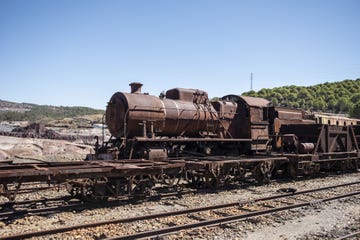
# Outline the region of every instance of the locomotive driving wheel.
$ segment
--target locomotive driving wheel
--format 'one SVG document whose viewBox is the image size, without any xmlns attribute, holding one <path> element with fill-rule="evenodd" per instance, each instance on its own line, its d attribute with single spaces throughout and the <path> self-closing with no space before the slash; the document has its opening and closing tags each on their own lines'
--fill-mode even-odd
<svg viewBox="0 0 360 240">
<path fill-rule="evenodd" d="M 260 183 L 269 183 L 270 181 L 270 177 L 272 176 L 272 172 L 274 168 L 274 164 L 272 160 L 266 160 L 256 165 L 252 173 L 254 178 Z"/>
</svg>

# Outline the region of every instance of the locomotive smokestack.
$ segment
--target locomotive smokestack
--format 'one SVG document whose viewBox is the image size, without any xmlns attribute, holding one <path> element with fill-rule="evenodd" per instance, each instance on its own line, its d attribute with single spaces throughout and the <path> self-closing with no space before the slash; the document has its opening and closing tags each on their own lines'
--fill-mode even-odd
<svg viewBox="0 0 360 240">
<path fill-rule="evenodd" d="M 138 82 L 133 82 L 129 84 L 131 88 L 131 93 L 140 94 L 141 94 L 141 88 L 143 85 L 142 83 Z"/>
</svg>

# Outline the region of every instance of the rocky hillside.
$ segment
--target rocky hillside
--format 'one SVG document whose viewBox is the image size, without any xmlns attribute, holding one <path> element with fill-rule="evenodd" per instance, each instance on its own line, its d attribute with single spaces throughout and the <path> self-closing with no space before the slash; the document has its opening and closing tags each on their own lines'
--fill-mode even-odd
<svg viewBox="0 0 360 240">
<path fill-rule="evenodd" d="M 40 105 L 25 103 L 17 103 L 1 100 L 0 101 L 0 121 L 42 121 L 47 122 L 53 120 L 57 120 L 67 118 L 81 117 L 82 116 L 96 114 L 103 114 L 104 112 L 103 110 L 99 110 L 86 107 L 69 107 L 59 106 L 61 107 L 45 105 Z"/>
<path fill-rule="evenodd" d="M 29 111 L 32 107 L 36 106 L 35 104 L 23 103 L 18 103 L 6 101 L 0 99 L 0 111 L 5 111 L 22 112 Z"/>
</svg>

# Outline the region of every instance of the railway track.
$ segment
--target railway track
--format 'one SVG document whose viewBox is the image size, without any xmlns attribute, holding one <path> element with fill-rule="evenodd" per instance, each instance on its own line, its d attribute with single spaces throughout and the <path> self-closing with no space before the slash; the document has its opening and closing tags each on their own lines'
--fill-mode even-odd
<svg viewBox="0 0 360 240">
<path fill-rule="evenodd" d="M 162 199 L 175 196 L 178 197 L 187 194 L 195 193 L 199 190 L 184 190 L 178 192 L 164 193 L 148 196 L 141 196 L 136 197 L 130 196 L 104 201 L 95 201 L 85 202 L 78 199 L 74 199 L 72 196 L 68 196 L 58 197 L 46 199 L 26 200 L 22 201 L 10 202 L 0 205 L 0 209 L 3 209 L 0 212 L 0 220 L 4 221 L 8 221 L 28 215 L 41 215 L 41 216 L 67 211 L 80 211 L 86 209 L 92 209 L 108 207 L 114 207 L 136 202 L 150 200 L 155 200 Z"/>
<path fill-rule="evenodd" d="M 161 213 L 128 218 L 117 219 L 65 227 L 34 232 L 30 232 L 16 235 L 2 237 L 1 239 L 20 239 L 64 233 L 75 230 L 81 230 L 86 231 L 96 228 L 99 232 L 103 226 L 111 225 L 114 228 L 120 227 L 123 231 L 121 236 L 113 235 L 107 239 L 126 239 L 149 238 L 178 232 L 184 230 L 208 226 L 213 226 L 225 224 L 233 222 L 246 220 L 279 212 L 309 206 L 315 207 L 321 204 L 339 199 L 360 195 L 360 181 L 354 182 L 295 192 L 290 189 L 283 189 L 284 193 L 261 198 L 251 199 L 247 201 L 238 201 L 230 203 L 196 208 L 187 209 Z M 157 230 L 141 229 L 137 232 L 133 232 L 129 231 L 129 224 L 133 224 L 142 221 L 148 223 L 153 220 L 162 225 Z M 183 216 L 183 222 L 176 224 L 175 218 L 179 218 L 179 216 Z M 150 224 L 143 224 L 145 226 Z"/>
<path fill-rule="evenodd" d="M 75 197 L 67 194 L 59 197 L 51 197 L 53 198 L 42 197 L 39 199 L 31 199 L 20 201 L 11 201 L 1 204 L 0 205 L 0 220 L 5 221 L 9 221 L 29 215 L 45 216 L 51 214 L 62 212 L 79 211 L 86 209 L 93 209 L 107 207 L 115 207 L 131 203 L 138 203 L 139 201 L 156 200 L 172 197 L 181 197 L 187 194 L 208 192 L 212 192 L 214 189 L 203 188 L 195 189 L 183 186 L 180 190 L 176 190 L 165 193 L 158 192 L 150 195 L 126 196 L 118 197 L 114 199 L 110 199 L 103 201 L 88 200 Z M 27 189 L 36 189 L 47 190 L 47 187 L 41 187 L 42 183 L 25 183 Z M 58 192 L 62 190 L 66 193 L 66 186 L 64 185 L 50 187 L 49 189 L 53 189 L 56 188 Z M 227 189 L 238 188 L 239 186 L 235 185 L 233 186 L 227 186 Z M 25 194 L 28 192 L 21 192 L 20 194 Z"/>
</svg>

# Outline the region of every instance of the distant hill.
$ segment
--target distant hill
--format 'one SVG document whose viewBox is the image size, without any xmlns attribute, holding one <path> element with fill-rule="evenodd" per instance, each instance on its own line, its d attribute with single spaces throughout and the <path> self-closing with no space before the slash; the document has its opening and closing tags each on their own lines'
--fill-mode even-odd
<svg viewBox="0 0 360 240">
<path fill-rule="evenodd" d="M 59 106 L 39 105 L 28 103 L 18 103 L 0 100 L 0 121 L 28 121 L 53 120 L 57 120 L 66 118 L 70 118 L 88 115 L 97 114 L 103 114 L 104 112 L 103 110 L 99 110 L 86 107 L 69 107 Z"/>
<path fill-rule="evenodd" d="M 6 101 L 0 99 L 0 111 L 9 111 L 22 112 L 29 111 L 32 107 L 36 106 L 35 104 L 23 103 L 18 103 Z"/>
<path fill-rule="evenodd" d="M 339 82 L 325 83 L 306 87 L 302 86 L 293 86 L 295 85 L 272 88 L 264 88 L 257 92 L 253 91 L 245 92 L 242 95 L 266 98 L 271 101 L 273 105 L 278 106 L 301 108 L 308 110 L 320 112 L 341 113 L 348 114 L 353 117 L 360 118 L 360 78 L 353 80 L 344 80 Z"/>
</svg>

